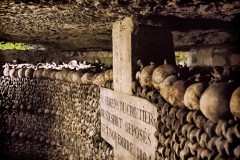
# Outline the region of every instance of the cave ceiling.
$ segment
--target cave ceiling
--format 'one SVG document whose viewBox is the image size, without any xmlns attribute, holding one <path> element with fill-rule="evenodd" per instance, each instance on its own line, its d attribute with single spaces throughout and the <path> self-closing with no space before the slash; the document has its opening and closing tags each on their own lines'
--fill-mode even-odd
<svg viewBox="0 0 240 160">
<path fill-rule="evenodd" d="M 175 48 L 179 49 L 193 46 L 194 45 L 214 45 L 224 43 L 234 44 L 239 43 L 240 27 L 237 22 L 240 20 L 240 0 L 227 1 L 187 0 L 48 0 L 21 0 L 6 0 L 0 2 L 0 41 L 20 42 L 46 45 L 49 49 L 70 50 L 93 49 L 112 50 L 112 23 L 127 16 L 136 17 L 138 24 L 160 26 L 172 31 L 174 44 Z"/>
</svg>

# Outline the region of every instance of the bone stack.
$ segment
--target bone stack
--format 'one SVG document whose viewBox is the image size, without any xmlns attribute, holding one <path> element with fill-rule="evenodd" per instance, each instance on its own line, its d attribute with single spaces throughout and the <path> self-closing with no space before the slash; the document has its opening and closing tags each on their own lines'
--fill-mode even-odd
<svg viewBox="0 0 240 160">
<path fill-rule="evenodd" d="M 22 70 L 18 69 L 20 77 L 9 76 L 7 75 L 1 77 L 0 87 L 1 93 L 0 97 L 1 111 L 1 122 L 1 144 L 4 144 L 4 148 L 0 148 L 1 155 L 8 159 L 67 159 L 113 159 L 113 148 L 105 141 L 100 137 L 100 118 L 99 109 L 100 87 L 92 83 L 88 84 L 83 84 L 76 82 L 69 82 L 66 77 L 61 79 L 50 79 L 52 70 L 40 69 L 35 69 L 43 71 L 38 73 L 36 77 L 30 76 L 28 77 L 22 76 Z M 65 74 L 64 70 L 61 75 Z"/>
<path fill-rule="evenodd" d="M 155 66 L 154 72 L 152 65 L 145 67 L 141 66 L 140 71 L 136 73 L 136 81 L 132 81 L 132 90 L 134 95 L 147 99 L 157 107 L 159 115 L 156 125 L 155 137 L 159 140 L 156 152 L 157 159 L 228 159 L 240 159 L 239 150 L 240 135 L 239 118 L 240 109 L 239 104 L 239 71 L 229 68 L 229 66 L 221 67 L 199 67 L 184 67 L 167 64 L 160 66 Z"/>
</svg>

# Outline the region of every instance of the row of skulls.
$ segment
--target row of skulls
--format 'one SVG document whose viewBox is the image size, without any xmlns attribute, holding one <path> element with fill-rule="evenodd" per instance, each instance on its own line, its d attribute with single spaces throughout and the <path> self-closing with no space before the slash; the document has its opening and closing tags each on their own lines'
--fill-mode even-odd
<svg viewBox="0 0 240 160">
<path fill-rule="evenodd" d="M 158 146 L 156 152 L 156 159 L 163 160 L 167 159 L 176 160 L 182 159 L 183 160 L 188 159 L 195 160 L 212 159 L 216 160 L 220 159 L 223 160 L 227 159 L 236 160 L 240 158 L 240 131 L 239 120 L 232 119 L 228 121 L 223 121 L 215 122 L 209 119 L 199 110 L 191 110 L 186 107 L 173 106 L 166 101 L 161 95 L 158 90 L 147 87 L 143 87 L 139 86 L 134 92 L 136 96 L 149 100 L 158 110 L 158 117 L 157 121 L 155 125 L 156 129 L 155 136 L 158 141 Z"/>
<path fill-rule="evenodd" d="M 240 65 L 236 65 L 230 66 L 231 65 L 217 66 L 192 66 L 169 64 L 166 59 L 163 65 L 157 66 L 153 63 L 147 66 L 143 66 L 139 59 L 138 63 L 141 67 L 140 70 L 136 74 L 136 81 L 132 81 L 132 89 L 134 93 L 138 94 L 143 91 L 140 89 L 143 88 L 144 92 L 147 90 L 157 90 L 164 99 L 173 106 L 181 108 L 187 107 L 190 110 L 199 110 L 209 119 L 215 122 L 222 121 L 226 121 L 234 119 L 240 119 Z"/>
<path fill-rule="evenodd" d="M 3 67 L 1 73 L 2 76 L 13 78 L 20 78 L 41 79 L 46 79 L 66 81 L 73 83 L 82 84 L 94 84 L 96 85 L 105 87 L 106 85 L 111 87 L 112 86 L 113 76 L 113 71 L 110 66 L 105 65 L 100 63 L 97 61 L 94 63 L 88 63 L 84 61 L 83 63 L 74 60 L 72 61 L 71 61 L 67 64 L 63 63 L 62 65 L 57 65 L 53 62 L 52 64 L 48 63 L 38 63 L 37 65 L 29 64 L 12 64 L 6 63 Z"/>
</svg>

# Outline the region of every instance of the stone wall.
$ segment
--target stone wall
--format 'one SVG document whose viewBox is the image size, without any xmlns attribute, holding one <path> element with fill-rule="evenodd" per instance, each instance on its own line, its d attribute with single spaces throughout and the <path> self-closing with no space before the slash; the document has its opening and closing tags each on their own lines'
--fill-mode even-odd
<svg viewBox="0 0 240 160">
<path fill-rule="evenodd" d="M 67 159 L 71 160 L 88 159 L 113 159 L 113 149 L 106 141 L 101 138 L 100 131 L 100 116 L 98 99 L 99 101 L 99 87 L 95 85 L 81 85 L 64 81 L 45 79 L 36 79 L 1 77 L 0 82 L 0 92 L 1 90 L 0 99 L 0 155 L 6 159 L 14 159 L 37 160 L 41 159 L 52 160 Z"/>
<path fill-rule="evenodd" d="M 22 61 L 26 61 L 27 63 L 31 63 L 36 64 L 39 62 L 50 62 L 48 63 L 54 62 L 58 64 L 59 62 L 63 62 L 67 63 L 72 60 L 82 61 L 93 62 L 97 60 L 104 64 L 108 65 L 112 65 L 112 52 L 108 51 L 43 51 L 39 50 L 21 51 L 13 50 L 15 51 L 9 50 L 3 50 L 1 51 L 0 52 L 0 61 L 7 62 L 12 62 L 13 59 L 18 59 Z"/>
<path fill-rule="evenodd" d="M 224 45 L 222 46 L 207 46 L 195 47 L 191 49 L 188 53 L 188 57 L 187 64 L 189 66 L 201 65 L 216 66 L 224 66 L 225 64 L 233 66 L 234 65 L 239 65 L 239 56 L 238 56 L 240 52 L 239 49 L 233 46 L 228 46 Z"/>
</svg>

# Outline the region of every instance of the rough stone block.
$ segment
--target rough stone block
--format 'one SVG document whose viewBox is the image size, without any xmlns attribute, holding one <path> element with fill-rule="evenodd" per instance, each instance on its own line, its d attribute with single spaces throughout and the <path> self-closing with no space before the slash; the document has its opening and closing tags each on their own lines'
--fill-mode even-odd
<svg viewBox="0 0 240 160">
<path fill-rule="evenodd" d="M 113 75 L 114 79 L 114 90 L 122 92 L 128 94 L 132 95 L 131 87 L 131 83 L 136 73 L 140 68 L 137 64 L 137 60 L 141 60 L 144 66 L 149 65 L 151 61 L 158 65 L 163 65 L 164 59 L 168 59 L 168 62 L 175 64 L 175 57 L 173 47 L 172 35 L 171 32 L 161 27 L 137 24 L 135 19 L 128 17 L 120 21 L 115 22 L 113 25 L 113 30 L 112 34 L 113 42 L 113 67 L 114 71 Z"/>
<path fill-rule="evenodd" d="M 213 65 L 216 66 L 223 66 L 227 63 L 226 58 L 225 56 L 219 55 L 215 55 L 214 54 L 213 58 L 212 62 L 213 60 Z"/>
<path fill-rule="evenodd" d="M 197 64 L 200 65 L 212 65 L 212 59 L 213 47 L 202 47 L 198 49 L 197 50 Z"/>
<path fill-rule="evenodd" d="M 196 52 L 197 51 L 191 51 L 186 54 L 188 54 L 187 61 L 187 66 L 193 66 L 197 65 Z"/>
<path fill-rule="evenodd" d="M 190 66 L 198 65 L 217 66 L 222 66 L 230 63 L 229 57 L 232 51 L 232 49 L 231 47 L 223 46 L 202 46 L 191 50 L 192 51 L 188 52 L 188 60 L 187 65 Z M 237 61 L 236 59 L 235 61 Z"/>
<path fill-rule="evenodd" d="M 238 65 L 240 65 L 240 54 L 232 54 L 230 57 L 230 62 L 231 66 Z"/>
</svg>

